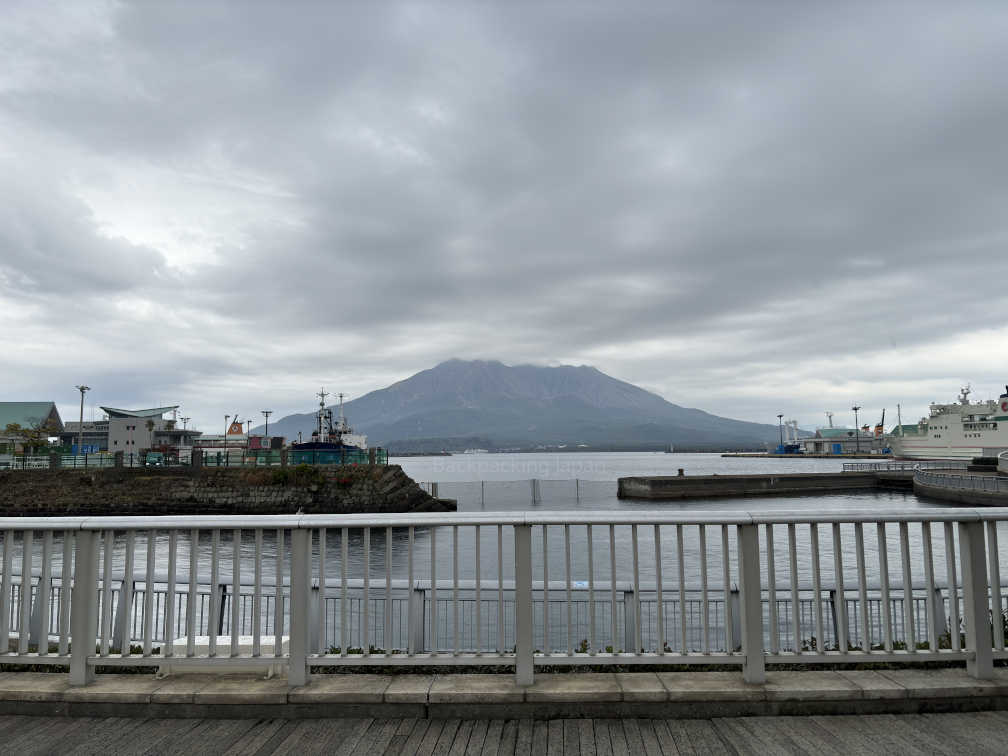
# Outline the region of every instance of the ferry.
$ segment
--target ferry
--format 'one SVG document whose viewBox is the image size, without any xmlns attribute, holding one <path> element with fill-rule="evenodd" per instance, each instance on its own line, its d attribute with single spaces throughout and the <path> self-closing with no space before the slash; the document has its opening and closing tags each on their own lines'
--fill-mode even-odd
<svg viewBox="0 0 1008 756">
<path fill-rule="evenodd" d="M 294 463 L 308 462 L 315 464 L 328 464 L 344 462 L 348 457 L 356 458 L 362 453 L 367 453 L 366 435 L 354 433 L 352 428 L 348 424 L 344 414 L 343 405 L 344 394 L 339 393 L 338 418 L 334 424 L 332 409 L 325 406 L 325 397 L 330 394 L 323 389 L 316 395 L 320 398 L 319 407 L 316 413 L 317 428 L 312 432 L 310 441 L 290 444 Z"/>
<path fill-rule="evenodd" d="M 972 402 L 968 399 L 972 389 L 968 385 L 962 388 L 957 402 L 949 404 L 930 404 L 930 417 L 922 419 L 915 425 L 899 424 L 886 439 L 895 457 L 911 459 L 966 459 L 995 456 L 1008 449 L 1008 389 L 996 400 Z"/>
</svg>

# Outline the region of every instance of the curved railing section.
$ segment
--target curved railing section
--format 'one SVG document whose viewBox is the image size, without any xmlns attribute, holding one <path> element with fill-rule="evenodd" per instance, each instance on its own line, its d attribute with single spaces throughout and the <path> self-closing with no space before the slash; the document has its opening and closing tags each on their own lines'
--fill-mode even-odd
<svg viewBox="0 0 1008 756">
<path fill-rule="evenodd" d="M 1003 477 L 999 475 L 978 475 L 952 474 L 927 471 L 915 471 L 914 476 L 914 482 L 934 487 L 962 491 L 968 491 L 1008 495 L 1008 477 Z"/>
<path fill-rule="evenodd" d="M 597 512 L 573 511 L 225 517 L 0 518 L 0 664 L 68 666 L 72 684 L 87 684 L 98 666 L 155 666 L 168 673 L 187 668 L 222 674 L 250 667 L 286 671 L 291 685 L 303 685 L 312 667 L 504 665 L 514 667 L 519 684 L 531 684 L 535 667 L 561 665 L 736 665 L 749 682 L 763 681 L 767 664 L 968 661 L 971 674 L 989 678 L 995 658 L 1006 658 L 1004 580 L 1000 574 L 998 522 L 1008 521 L 1008 508 L 957 508 L 908 512 L 774 510 L 758 512 L 666 511 Z"/>
</svg>

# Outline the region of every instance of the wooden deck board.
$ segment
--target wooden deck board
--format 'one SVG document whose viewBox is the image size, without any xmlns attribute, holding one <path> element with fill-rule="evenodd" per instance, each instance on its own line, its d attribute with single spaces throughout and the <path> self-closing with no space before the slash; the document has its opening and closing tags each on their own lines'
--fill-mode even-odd
<svg viewBox="0 0 1008 756">
<path fill-rule="evenodd" d="M 1002 711 L 957 714 L 794 717 L 756 717 L 709 720 L 574 719 L 545 721 L 521 720 L 428 720 L 406 719 L 219 720 L 34 717 L 0 717 L 0 751 L 14 753 L 181 753 L 189 755 L 208 753 L 391 753 L 450 754 L 473 753 L 513 754 L 548 753 L 599 756 L 646 753 L 661 756 L 683 753 L 793 754 L 798 753 L 964 753 L 989 754 L 1002 753 L 1008 717 Z"/>
</svg>

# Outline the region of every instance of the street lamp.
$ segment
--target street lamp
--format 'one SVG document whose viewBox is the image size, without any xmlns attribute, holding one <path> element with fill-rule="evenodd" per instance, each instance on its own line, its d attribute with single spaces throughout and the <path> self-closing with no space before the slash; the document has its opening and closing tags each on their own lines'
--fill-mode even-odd
<svg viewBox="0 0 1008 756">
<path fill-rule="evenodd" d="M 777 416 L 779 420 L 780 438 L 780 445 L 783 449 L 783 437 L 782 420 L 783 414 L 778 414 Z"/>
<path fill-rule="evenodd" d="M 863 407 L 854 405 L 851 409 L 855 412 L 855 428 L 856 450 L 858 454 L 860 453 L 859 438 L 860 433 L 858 421 L 858 417 L 857 413 Z"/>
<path fill-rule="evenodd" d="M 227 436 L 227 432 L 229 427 L 228 422 L 231 416 L 227 413 L 225 416 L 225 428 L 224 435 L 222 441 L 223 446 L 225 455 L 226 457 L 227 449 L 226 444 Z"/>
<path fill-rule="evenodd" d="M 265 423 L 264 438 L 268 438 L 268 421 L 269 415 L 274 412 L 271 410 L 262 410 L 261 412 L 265 418 Z"/>
<path fill-rule="evenodd" d="M 90 390 L 90 387 L 82 384 L 75 387 L 81 392 L 80 416 L 80 420 L 78 438 L 78 444 L 77 453 L 82 454 L 83 420 L 83 416 L 84 396 L 86 391 Z"/>
<path fill-rule="evenodd" d="M 190 417 L 181 417 L 180 419 L 182 420 L 183 424 L 183 430 L 187 429 L 186 428 L 187 422 L 192 418 Z"/>
</svg>

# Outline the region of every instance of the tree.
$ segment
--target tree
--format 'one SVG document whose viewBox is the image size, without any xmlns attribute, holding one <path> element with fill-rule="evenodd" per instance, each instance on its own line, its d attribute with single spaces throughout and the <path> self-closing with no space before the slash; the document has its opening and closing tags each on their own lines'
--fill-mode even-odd
<svg viewBox="0 0 1008 756">
<path fill-rule="evenodd" d="M 18 423 L 9 423 L 4 430 L 4 435 L 16 439 L 20 438 L 24 452 L 36 452 L 41 448 L 48 446 L 48 438 L 58 432 L 53 421 L 34 421 L 27 427 L 22 426 Z"/>
</svg>

